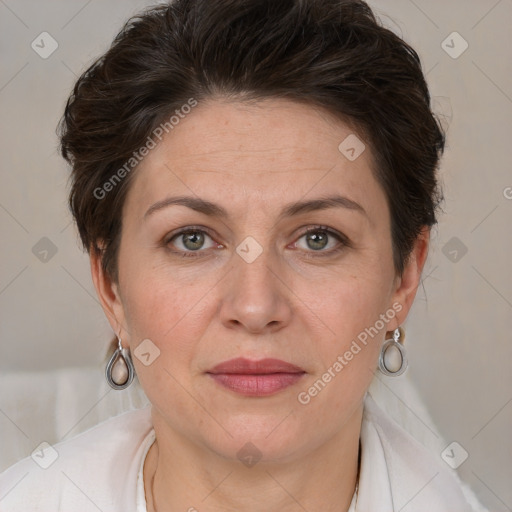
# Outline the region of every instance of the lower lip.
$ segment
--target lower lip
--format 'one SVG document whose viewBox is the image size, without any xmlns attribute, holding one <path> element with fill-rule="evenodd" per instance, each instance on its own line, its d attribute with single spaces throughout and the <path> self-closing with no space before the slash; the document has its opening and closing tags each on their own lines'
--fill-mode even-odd
<svg viewBox="0 0 512 512">
<path fill-rule="evenodd" d="M 275 373 L 273 374 L 261 374 L 257 375 L 253 374 L 208 374 L 217 382 L 221 385 L 233 391 L 246 396 L 268 396 L 284 389 L 298 382 L 305 373 Z"/>
</svg>

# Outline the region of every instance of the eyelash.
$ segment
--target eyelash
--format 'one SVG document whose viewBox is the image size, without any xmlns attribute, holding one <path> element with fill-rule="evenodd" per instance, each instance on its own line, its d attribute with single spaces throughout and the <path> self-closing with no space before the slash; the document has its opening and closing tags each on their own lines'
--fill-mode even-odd
<svg viewBox="0 0 512 512">
<path fill-rule="evenodd" d="M 337 239 L 340 243 L 336 248 L 325 251 L 320 250 L 318 251 L 311 250 L 306 252 L 306 258 L 314 258 L 331 256 L 340 252 L 346 247 L 351 247 L 350 241 L 343 235 L 326 226 L 321 225 L 317 225 L 309 228 L 300 234 L 297 239 L 298 240 L 310 233 L 324 232 Z M 164 240 L 163 246 L 172 253 L 181 257 L 204 257 L 201 253 L 206 251 L 199 249 L 196 251 L 189 251 L 173 250 L 168 247 L 172 240 L 176 239 L 181 235 L 198 232 L 206 234 L 213 240 L 213 236 L 208 229 L 202 226 L 189 226 L 169 235 Z"/>
</svg>

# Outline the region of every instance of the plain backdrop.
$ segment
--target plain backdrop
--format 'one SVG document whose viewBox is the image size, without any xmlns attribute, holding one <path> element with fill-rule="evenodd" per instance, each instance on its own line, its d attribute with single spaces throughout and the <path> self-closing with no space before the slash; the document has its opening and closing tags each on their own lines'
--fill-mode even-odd
<svg viewBox="0 0 512 512">
<path fill-rule="evenodd" d="M 439 225 L 432 231 L 432 243 L 421 286 L 405 327 L 411 376 L 444 438 L 458 442 L 470 455 L 458 470 L 492 512 L 512 510 L 512 339 L 512 280 L 511 263 L 512 177 L 510 158 L 512 122 L 511 0 L 380 0 L 371 2 L 383 23 L 406 39 L 419 52 L 432 94 L 433 106 L 448 131 L 447 147 L 441 171 L 445 202 Z M 1 110 L 0 249 L 0 371 L 5 372 L 51 371 L 59 368 L 101 364 L 112 333 L 96 299 L 86 255 L 81 252 L 66 202 L 69 171 L 57 151 L 56 126 L 74 81 L 93 59 L 105 51 L 126 18 L 152 2 L 129 0 L 80 0 L 56 1 L 0 0 L 0 105 Z M 45 52 L 57 43 L 57 49 L 45 59 L 31 46 L 45 36 Z M 15 390 L 1 389 L 0 414 L 3 403 Z"/>
</svg>

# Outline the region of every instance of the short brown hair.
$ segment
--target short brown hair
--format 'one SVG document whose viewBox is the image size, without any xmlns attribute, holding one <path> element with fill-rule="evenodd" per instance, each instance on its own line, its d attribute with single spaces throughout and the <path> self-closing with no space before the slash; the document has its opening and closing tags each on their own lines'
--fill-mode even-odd
<svg viewBox="0 0 512 512">
<path fill-rule="evenodd" d="M 177 0 L 169 4 L 155 6 L 128 20 L 107 51 L 80 76 L 68 101 L 59 128 L 62 155 L 72 166 L 69 203 L 85 250 L 98 250 L 103 242 L 102 266 L 117 281 L 117 256 L 122 226 L 122 208 L 133 172 L 109 192 L 108 199 L 97 198 L 94 191 L 107 182 L 144 143 L 156 127 L 191 98 L 199 102 L 217 95 L 235 99 L 285 98 L 322 108 L 341 119 L 352 121 L 374 154 L 376 178 L 385 192 L 390 210 L 394 266 L 400 275 L 422 228 L 436 223 L 436 210 L 443 198 L 435 174 L 445 145 L 444 133 L 430 107 L 430 96 L 417 53 L 403 40 L 378 22 L 368 5 L 360 0 Z"/>
</svg>

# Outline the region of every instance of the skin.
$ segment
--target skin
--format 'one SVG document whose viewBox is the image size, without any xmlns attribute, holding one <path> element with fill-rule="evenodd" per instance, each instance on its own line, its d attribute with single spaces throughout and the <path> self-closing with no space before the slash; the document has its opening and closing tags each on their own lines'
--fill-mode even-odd
<svg viewBox="0 0 512 512">
<path fill-rule="evenodd" d="M 278 98 L 251 104 L 214 98 L 195 107 L 139 165 L 125 201 L 119 258 L 119 280 L 116 284 L 103 273 L 97 256 L 91 255 L 91 270 L 98 296 L 113 328 L 133 353 L 142 340 L 150 339 L 161 353 L 148 367 L 133 357 L 139 381 L 152 404 L 152 417 L 156 438 L 145 461 L 144 476 L 148 510 L 259 511 L 348 510 L 356 484 L 358 448 L 364 396 L 376 370 L 380 348 L 388 332 L 403 323 L 414 299 L 428 250 L 429 231 L 426 227 L 418 238 L 402 276 L 397 276 L 393 265 L 389 211 L 384 192 L 373 176 L 370 146 L 353 162 L 339 152 L 338 145 L 354 130 L 319 109 Z M 221 386 L 205 372 L 220 362 L 241 356 L 256 360 L 271 356 L 302 367 L 306 372 L 300 382 L 268 397 L 245 397 Z M 306 406 L 298 402 L 298 393 L 306 391 L 350 346 L 357 335 L 374 324 L 396 302 L 402 309 Z M 280 219 L 279 213 L 289 203 L 336 194 L 351 198 L 367 212 L 335 206 Z M 204 198 L 228 210 L 228 218 L 209 216 L 182 205 L 170 205 L 144 217 L 151 205 L 172 195 Z M 323 225 L 349 238 L 348 246 L 330 234 L 325 246 L 303 235 L 306 228 Z M 249 235 L 259 243 L 263 251 L 251 264 L 240 257 L 235 249 Z M 198 225 L 209 229 L 202 244 L 182 236 L 164 244 L 177 229 Z M 250 468 L 241 463 L 236 454 L 248 441 L 256 445 L 262 459 Z M 180 257 L 185 251 L 193 257 Z"/>
</svg>

